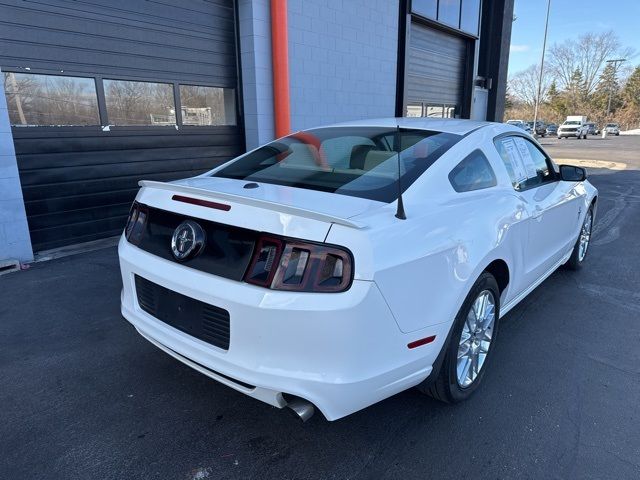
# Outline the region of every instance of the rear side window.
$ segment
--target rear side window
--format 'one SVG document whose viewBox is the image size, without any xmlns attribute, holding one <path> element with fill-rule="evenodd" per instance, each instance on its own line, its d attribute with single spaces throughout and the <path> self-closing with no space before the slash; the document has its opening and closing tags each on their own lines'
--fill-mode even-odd
<svg viewBox="0 0 640 480">
<path fill-rule="evenodd" d="M 465 192 L 488 188 L 496 185 L 497 183 L 495 175 L 488 160 L 480 150 L 476 150 L 459 163 L 449 174 L 449 180 L 453 188 L 458 192 Z"/>
<path fill-rule="evenodd" d="M 547 183 L 552 182 L 556 180 L 556 176 L 549 160 L 544 153 L 529 140 L 519 136 L 507 136 L 496 139 L 494 143 L 498 152 L 502 159 L 512 182 L 514 189 L 521 191 Z"/>
</svg>

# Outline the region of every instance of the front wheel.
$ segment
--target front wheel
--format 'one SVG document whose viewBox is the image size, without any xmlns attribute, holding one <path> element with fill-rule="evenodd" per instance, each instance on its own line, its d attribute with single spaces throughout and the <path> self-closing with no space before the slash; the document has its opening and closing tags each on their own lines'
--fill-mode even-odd
<svg viewBox="0 0 640 480">
<path fill-rule="evenodd" d="M 451 337 L 448 344 L 443 347 L 446 351 L 443 363 L 435 381 L 430 384 L 422 384 L 418 386 L 420 390 L 441 401 L 448 403 L 457 403 L 467 399 L 479 386 L 486 372 L 489 358 L 493 352 L 493 348 L 498 331 L 499 309 L 499 289 L 496 281 L 492 274 L 485 272 L 476 281 L 458 313 L 452 327 Z"/>
<path fill-rule="evenodd" d="M 591 233 L 592 235 L 593 219 L 593 209 L 591 206 L 586 214 L 581 228 L 579 237 L 574 246 L 571 256 L 566 264 L 567 268 L 574 270 L 579 270 L 582 266 L 587 254 L 590 243 Z"/>
</svg>

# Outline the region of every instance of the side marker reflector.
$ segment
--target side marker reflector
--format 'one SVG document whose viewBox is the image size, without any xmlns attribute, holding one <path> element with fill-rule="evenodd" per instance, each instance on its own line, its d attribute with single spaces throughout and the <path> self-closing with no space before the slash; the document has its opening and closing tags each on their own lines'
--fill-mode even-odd
<svg viewBox="0 0 640 480">
<path fill-rule="evenodd" d="M 228 211 L 232 208 L 230 205 L 204 200 L 187 197 L 179 195 L 173 195 L 172 200 L 190 204 L 211 208 L 219 210 Z"/>
<path fill-rule="evenodd" d="M 412 342 L 407 345 L 408 348 L 411 349 L 427 344 L 431 343 L 435 340 L 436 336 L 432 335 L 433 336 L 426 337 Z"/>
</svg>

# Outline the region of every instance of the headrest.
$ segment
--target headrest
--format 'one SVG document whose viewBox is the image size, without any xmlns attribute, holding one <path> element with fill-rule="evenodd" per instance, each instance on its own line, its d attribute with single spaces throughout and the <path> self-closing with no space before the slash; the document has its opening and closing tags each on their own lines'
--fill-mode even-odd
<svg viewBox="0 0 640 480">
<path fill-rule="evenodd" d="M 392 151 L 372 150 L 367 153 L 364 164 L 364 170 L 368 171 L 373 169 L 385 161 L 398 154 Z"/>
</svg>

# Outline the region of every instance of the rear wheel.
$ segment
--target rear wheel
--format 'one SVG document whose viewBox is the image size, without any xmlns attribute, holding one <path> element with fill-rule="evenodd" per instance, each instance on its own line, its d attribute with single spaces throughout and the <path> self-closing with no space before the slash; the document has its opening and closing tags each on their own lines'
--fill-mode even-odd
<svg viewBox="0 0 640 480">
<path fill-rule="evenodd" d="M 496 280 L 491 274 L 484 272 L 476 281 L 456 317 L 449 342 L 445 347 L 446 351 L 443 363 L 436 379 L 433 383 L 427 385 L 423 384 L 418 386 L 420 390 L 439 400 L 449 403 L 456 403 L 468 399 L 479 386 L 485 374 L 489 358 L 493 352 L 493 348 L 498 330 L 499 308 L 499 290 Z"/>
<path fill-rule="evenodd" d="M 590 207 L 585 217 L 585 219 L 581 228 L 579 237 L 574 246 L 571 256 L 565 265 L 572 270 L 577 270 L 581 268 L 588 251 L 592 231 L 593 221 L 593 208 Z"/>
</svg>

